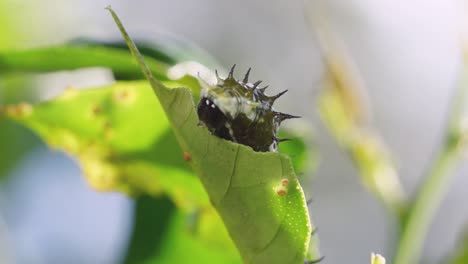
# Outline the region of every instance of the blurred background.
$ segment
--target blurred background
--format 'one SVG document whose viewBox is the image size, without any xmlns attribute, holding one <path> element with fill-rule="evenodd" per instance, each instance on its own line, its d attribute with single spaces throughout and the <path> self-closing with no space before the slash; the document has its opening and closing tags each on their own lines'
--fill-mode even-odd
<svg viewBox="0 0 468 264">
<path fill-rule="evenodd" d="M 315 131 L 314 139 L 320 150 L 320 163 L 311 185 L 305 187 L 314 200 L 310 208 L 313 220 L 319 229 L 321 251 L 326 257 L 323 263 L 368 263 L 370 251 L 390 254 L 395 225 L 381 204 L 361 186 L 356 170 L 347 156 L 337 147 L 318 117 L 315 102 L 324 71 L 320 50 L 307 16 L 313 6 L 304 4 L 303 0 L 256 0 L 220 1 L 210 0 L 188 1 L 174 0 L 106 1 L 0 0 L 0 49 L 21 49 L 62 43 L 81 36 L 101 40 L 116 40 L 121 38 L 114 23 L 104 7 L 111 4 L 133 36 L 139 39 L 181 38 L 194 43 L 210 54 L 225 68 L 236 63 L 240 72 L 252 67 L 251 78 L 263 80 L 271 86 L 271 93 L 289 89 L 288 95 L 278 102 L 277 108 L 302 116 L 313 124 Z M 348 0 L 313 0 L 323 3 L 332 28 L 341 39 L 359 69 L 366 84 L 370 105 L 373 110 L 373 124 L 385 140 L 400 171 L 404 187 L 410 194 L 414 192 L 441 143 L 454 90 L 461 68 L 460 38 L 465 28 L 466 7 L 464 1 L 434 0 L 394 1 Z M 132 200 L 119 193 L 97 193 L 86 184 L 76 163 L 65 154 L 51 151 L 31 133 L 25 130 L 22 145 L 31 146 L 15 163 L 8 164 L 2 172 L 9 175 L 0 184 L 0 263 L 105 263 L 118 263 L 127 244 L 133 206 Z M 455 245 L 458 234 L 468 218 L 468 161 L 456 170 L 456 176 L 431 228 L 424 250 L 424 263 L 434 263 L 448 254 Z M 110 73 L 102 68 L 35 76 L 36 88 L 26 99 L 39 100 L 52 97 L 68 86 L 76 87 L 105 84 L 112 81 Z M 13 150 L 0 146 L 0 158 L 6 160 Z"/>
</svg>

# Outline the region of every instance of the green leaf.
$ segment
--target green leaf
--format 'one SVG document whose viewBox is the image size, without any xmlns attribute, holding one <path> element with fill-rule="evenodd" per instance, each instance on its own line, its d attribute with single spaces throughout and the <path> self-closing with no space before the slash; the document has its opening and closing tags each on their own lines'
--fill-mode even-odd
<svg viewBox="0 0 468 264">
<path fill-rule="evenodd" d="M 15 72 L 46 72 L 64 70 L 71 70 L 89 67 L 104 67 L 112 69 L 117 79 L 141 79 L 143 76 L 133 58 L 125 51 L 119 48 L 108 47 L 93 45 L 66 44 L 52 47 L 24 50 L 9 50 L 0 52 L 0 74 Z M 148 65 L 158 78 L 167 80 L 166 73 L 170 65 L 147 56 Z"/>
<path fill-rule="evenodd" d="M 22 50 L 10 50 L 0 51 L 0 77 L 9 75 L 26 77 L 23 73 L 42 73 L 69 70 L 92 67 L 102 67 L 111 69 L 116 80 L 136 80 L 145 78 L 138 66 L 133 57 L 128 53 L 126 44 L 120 42 L 100 43 L 95 41 L 81 39 L 67 44 L 41 48 Z M 199 56 L 201 60 L 210 61 L 208 55 L 197 52 L 195 46 L 179 41 L 176 45 L 183 45 L 190 51 L 195 52 L 191 56 L 187 50 L 185 56 L 179 56 L 172 51 L 168 51 L 169 55 L 165 53 L 169 48 L 157 43 L 152 45 L 144 44 L 144 54 L 150 68 L 155 75 L 161 80 L 172 80 L 176 79 L 179 84 L 186 87 L 192 87 L 192 92 L 194 92 L 194 97 L 198 95 L 200 86 L 196 78 L 196 74 L 188 72 L 179 73 L 179 76 L 174 76 L 168 77 L 169 71 L 185 63 L 182 59 Z M 205 67 L 200 64 L 199 68 L 192 70 L 206 71 Z M 125 44 L 125 50 L 122 48 Z"/>
<path fill-rule="evenodd" d="M 175 65 L 178 61 L 173 54 L 169 55 L 165 47 L 157 42 L 152 41 L 151 44 L 143 42 L 137 42 L 139 46 L 143 46 L 140 52 L 146 56 L 169 65 Z M 124 50 L 128 50 L 126 43 L 122 41 L 100 41 L 88 38 L 78 38 L 73 40 L 68 44 L 71 46 L 83 46 L 88 48 L 93 47 L 105 47 L 113 49 Z"/>
<path fill-rule="evenodd" d="M 34 105 L 22 104 L 5 107 L 3 113 L 36 132 L 51 146 L 66 151 L 77 158 L 91 186 L 101 191 L 118 190 L 133 194 L 142 192 L 155 195 L 167 194 L 179 207 L 192 210 L 199 207 L 208 205 L 208 199 L 199 181 L 192 173 L 177 142 L 161 107 L 147 82 L 121 82 L 104 88 L 80 90 L 69 89 L 53 100 Z M 179 86 L 177 82 L 166 82 L 167 85 Z"/>
<path fill-rule="evenodd" d="M 155 198 L 152 196 L 142 195 L 136 199 L 133 216 L 133 227 L 128 249 L 125 258 L 124 263 L 128 264 L 135 263 L 149 263 L 154 257 L 154 255 L 160 254 L 161 245 L 164 241 L 164 235 L 170 225 L 171 219 L 176 210 L 173 204 L 166 198 Z"/>
<path fill-rule="evenodd" d="M 0 149 L 5 150 L 0 152 L 0 180 L 5 179 L 5 176 L 9 175 L 9 171 L 14 168 L 23 157 L 36 146 L 38 145 L 38 140 L 34 140 L 33 134 L 10 120 L 0 118 Z M 8 75 L 6 76 L 0 76 L 0 108 L 4 105 L 20 101 L 33 99 L 30 82 L 21 76 L 13 75 Z"/>
<path fill-rule="evenodd" d="M 0 149 L 4 150 L 0 152 L 0 181 L 4 179 L 9 173 L 28 152 L 36 146 L 38 145 L 38 141 L 34 139 L 31 133 L 10 120 L 6 120 L 0 119 Z"/>
<path fill-rule="evenodd" d="M 137 199 L 134 222 L 134 229 L 129 250 L 125 259 L 124 263 L 128 264 L 145 263 L 149 264 L 164 263 L 226 263 L 237 264 L 242 262 L 221 221 L 212 208 L 203 210 L 193 214 L 189 214 L 179 211 L 166 199 L 156 199 L 150 196 L 142 196 Z"/>
<path fill-rule="evenodd" d="M 230 235 L 237 247 L 245 263 L 282 263 L 303 263 L 309 247 L 311 227 L 305 199 L 289 158 L 277 153 L 262 153 L 254 152 L 251 148 L 220 139 L 209 134 L 205 128 L 197 125 L 198 121 L 191 93 L 187 88 L 168 89 L 154 77 L 134 44 L 128 36 L 114 12 L 108 8 L 113 16 L 132 52 L 150 83 L 169 120 L 178 141 L 184 151 L 190 155 L 190 163 L 200 178 L 210 198 L 211 202 L 220 215 Z M 314 250 L 311 257 L 318 257 L 318 251 Z"/>
<path fill-rule="evenodd" d="M 220 219 L 208 220 L 204 220 L 204 226 L 208 226 L 213 223 L 222 225 L 209 230 L 216 233 L 210 233 L 217 238 L 215 241 L 210 241 L 207 237 L 203 237 L 203 231 L 199 226 L 195 229 L 191 229 L 190 222 L 185 214 L 178 212 L 173 216 L 172 221 L 167 232 L 165 242 L 162 246 L 161 253 L 152 263 L 185 263 L 189 262 L 196 263 L 216 263 L 237 264 L 242 263 L 241 259 L 235 247 L 232 243 Z M 224 243 L 229 243 L 229 246 L 225 245 Z M 223 243 L 219 243 L 221 240 Z"/>
</svg>

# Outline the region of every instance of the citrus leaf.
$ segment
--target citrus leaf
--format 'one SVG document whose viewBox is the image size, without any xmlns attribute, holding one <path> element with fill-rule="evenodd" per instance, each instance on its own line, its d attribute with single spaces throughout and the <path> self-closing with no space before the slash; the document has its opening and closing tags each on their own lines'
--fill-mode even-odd
<svg viewBox="0 0 468 264">
<path fill-rule="evenodd" d="M 212 204 L 220 215 L 230 235 L 237 247 L 245 263 L 282 263 L 302 263 L 308 253 L 311 229 L 305 198 L 296 176 L 289 158 L 277 153 L 264 153 L 254 152 L 251 148 L 220 139 L 209 134 L 207 130 L 199 125 L 191 93 L 187 88 L 168 89 L 154 77 L 133 42 L 128 36 L 116 15 L 112 10 L 108 8 L 122 33 L 132 52 L 150 83 L 169 120 L 177 139 L 183 150 L 190 158 L 190 163 L 200 178 L 210 198 Z M 318 257 L 318 250 L 314 250 L 311 257 Z"/>
<path fill-rule="evenodd" d="M 193 175 L 173 134 L 169 127 L 169 123 L 146 81 L 120 82 L 103 88 L 80 90 L 68 89 L 59 97 L 33 106 L 26 104 L 13 105 L 3 108 L 3 114 L 30 128 L 38 134 L 51 146 L 63 150 L 77 158 L 90 185 L 101 191 L 118 190 L 133 194 L 142 192 L 155 195 L 168 194 L 179 207 L 190 210 L 208 205 L 208 199 L 198 179 Z M 169 85 L 179 85 L 174 82 L 165 82 Z"/>
</svg>

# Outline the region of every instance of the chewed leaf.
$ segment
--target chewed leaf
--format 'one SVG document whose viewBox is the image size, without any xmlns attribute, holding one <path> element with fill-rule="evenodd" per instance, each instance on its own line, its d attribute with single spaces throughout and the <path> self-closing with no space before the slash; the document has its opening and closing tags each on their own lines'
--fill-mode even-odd
<svg viewBox="0 0 468 264">
<path fill-rule="evenodd" d="M 198 125 L 199 121 L 196 113 L 192 96 L 189 90 L 185 88 L 168 89 L 162 83 L 155 79 L 132 41 L 128 36 L 115 13 L 109 9 L 124 37 L 150 83 L 161 104 L 181 147 L 190 157 L 190 163 L 198 175 L 208 194 L 211 202 L 220 215 L 230 235 L 237 247 L 245 263 L 266 264 L 303 263 L 308 253 L 311 229 L 305 198 L 289 158 L 277 153 L 261 153 L 253 151 L 250 147 L 233 143 L 213 136 L 203 127 Z M 315 246 L 311 258 L 318 258 L 319 256 Z"/>
<path fill-rule="evenodd" d="M 91 186 L 102 191 L 119 190 L 133 194 L 141 192 L 155 195 L 167 193 L 179 207 L 188 209 L 208 205 L 208 199 L 198 179 L 193 175 L 173 134 L 169 127 L 169 123 L 147 82 L 120 82 L 111 86 L 94 89 L 79 90 L 69 89 L 55 99 L 32 106 L 27 104 L 8 106 L 3 110 L 6 115 L 36 132 L 50 145 L 71 154 L 77 158 Z"/>
</svg>

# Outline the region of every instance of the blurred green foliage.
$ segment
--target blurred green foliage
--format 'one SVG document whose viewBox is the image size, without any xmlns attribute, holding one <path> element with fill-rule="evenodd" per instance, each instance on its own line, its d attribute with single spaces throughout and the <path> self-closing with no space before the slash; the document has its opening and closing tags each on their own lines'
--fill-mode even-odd
<svg viewBox="0 0 468 264">
<path fill-rule="evenodd" d="M 0 180 L 4 179 L 8 174 L 24 156 L 38 144 L 38 141 L 31 132 L 24 129 L 10 120 L 6 119 L 0 117 L 0 149 L 9 151 L 0 151 Z M 0 109 L 3 105 L 15 103 L 26 100 L 34 100 L 34 94 L 31 90 L 31 84 L 29 80 L 23 76 L 16 74 L 8 74 L 2 75 L 0 69 Z"/>
<path fill-rule="evenodd" d="M 0 50 L 8 48 L 14 47 L 17 42 L 19 38 L 18 32 L 11 25 L 15 23 L 14 13 L 10 12 L 13 3 L 10 1 L 0 0 L 0 27 L 2 30 L 2 41 L 0 41 Z"/>
<path fill-rule="evenodd" d="M 379 198 L 396 220 L 398 229 L 393 260 L 393 264 L 408 264 L 419 263 L 425 239 L 429 231 L 432 220 L 447 190 L 453 176 L 453 171 L 459 163 L 468 147 L 468 110 L 468 76 L 466 55 L 464 69 L 460 75 L 453 110 L 449 117 L 449 123 L 442 145 L 414 197 L 408 198 L 401 183 L 397 168 L 388 152 L 384 142 L 372 126 L 369 108 L 364 99 L 366 90 L 365 84 L 359 70 L 331 25 L 326 9 L 320 4 L 314 1 L 310 1 L 310 8 L 307 14 L 310 24 L 315 30 L 325 63 L 326 73 L 322 91 L 318 99 L 318 107 L 321 118 L 336 141 L 354 163 L 358 171 L 362 183 L 375 197 Z M 383 259 L 379 260 L 373 255 L 373 261 L 386 262 Z"/>
<path fill-rule="evenodd" d="M 37 145 L 37 141 L 32 137 L 30 132 L 26 131 L 10 121 L 0 118 L 0 149 L 4 150 L 0 152 L 0 181 L 4 179 L 8 174 L 24 156 Z M 12 74 L 6 74 L 0 62 L 0 107 L 6 104 L 19 102 L 25 100 L 34 100 L 34 96 L 28 75 Z M 0 0 L 0 28 L 2 34 L 0 44 L 0 51 L 14 48 L 22 40 L 27 39 L 22 30 L 22 24 L 16 16 L 14 12 L 10 12 L 15 4 L 13 1 Z M 11 25 L 17 25 L 13 28 Z"/>
<path fill-rule="evenodd" d="M 138 197 L 134 215 L 134 231 L 131 238 L 128 251 L 124 263 L 182 263 L 189 262 L 208 263 L 241 263 L 240 258 L 233 244 L 232 244 L 220 219 L 210 220 L 217 217 L 216 213 L 212 210 L 206 210 L 203 212 L 185 213 L 178 211 L 172 203 L 164 198 L 156 198 L 152 196 L 143 195 Z"/>
<path fill-rule="evenodd" d="M 358 82 L 354 80 L 354 76 L 349 76 L 346 62 L 338 59 L 340 58 L 336 55 L 329 59 L 336 59 L 329 63 L 327 78 L 322 92 L 318 98 L 317 104 L 321 118 L 333 136 L 340 145 L 349 155 L 359 172 L 361 180 L 365 187 L 377 197 L 398 217 L 402 217 L 406 206 L 406 198 L 395 166 L 392 161 L 384 143 L 374 131 L 370 127 L 370 122 L 366 116 L 369 116 L 359 95 L 360 88 Z M 352 68 L 351 64 L 348 68 Z"/>
</svg>

